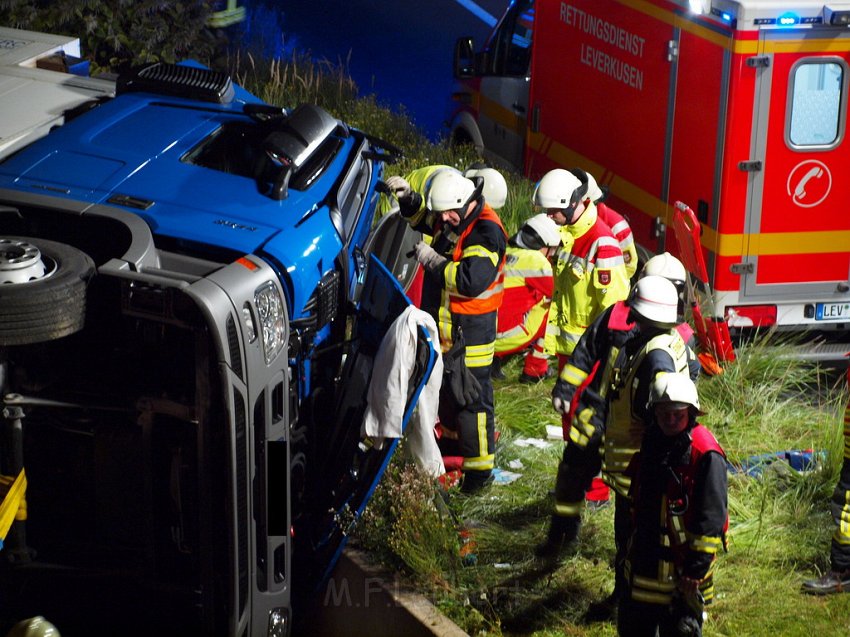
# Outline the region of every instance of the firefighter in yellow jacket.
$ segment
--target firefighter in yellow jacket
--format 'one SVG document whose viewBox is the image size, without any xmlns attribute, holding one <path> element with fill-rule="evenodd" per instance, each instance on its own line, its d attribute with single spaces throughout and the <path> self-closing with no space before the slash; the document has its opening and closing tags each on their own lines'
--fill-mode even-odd
<svg viewBox="0 0 850 637">
<path fill-rule="evenodd" d="M 434 237 L 431 246 L 421 241 L 416 247 L 416 257 L 425 270 L 421 307 L 435 318 L 438 325 L 445 372 L 440 402 L 441 424 L 456 427 L 463 461 L 463 491 L 477 491 L 489 481 L 495 458 L 493 389 L 489 374 L 495 347 L 497 311 L 502 301 L 505 256 L 507 236 L 501 221 L 482 195 L 484 180 L 477 176 L 474 181 L 455 170 L 439 170 L 426 180 L 422 194 L 413 190 L 403 177 L 389 177 L 386 183 L 399 202 L 400 212 L 415 228 Z"/>
<path fill-rule="evenodd" d="M 561 228 L 563 246 L 558 252 L 554 269 L 554 290 L 546 341 L 546 352 L 559 355 L 559 368 L 563 366 L 585 330 L 602 311 L 628 296 L 629 282 L 621 249 L 611 230 L 598 216 L 596 207 L 588 195 L 588 176 L 576 168 L 573 172 L 562 169 L 554 169 L 545 174 L 536 187 L 533 197 L 534 205 L 544 210 Z"/>
<path fill-rule="evenodd" d="M 534 383 L 555 374 L 548 369 L 548 357 L 544 351 L 546 327 L 553 288 L 553 278 L 550 260 L 561 244 L 559 228 L 546 214 L 538 214 L 529 219 L 509 241 L 506 258 L 503 302 L 498 311 L 496 351 L 492 372 L 493 378 L 504 379 L 505 375 L 501 371 L 501 360 L 513 354 L 526 352 L 523 370 L 519 378 L 521 383 Z"/>
</svg>

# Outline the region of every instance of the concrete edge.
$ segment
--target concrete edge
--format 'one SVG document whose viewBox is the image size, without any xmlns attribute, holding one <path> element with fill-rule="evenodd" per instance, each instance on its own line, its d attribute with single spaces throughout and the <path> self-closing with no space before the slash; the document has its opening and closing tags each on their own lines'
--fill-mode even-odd
<svg viewBox="0 0 850 637">
<path fill-rule="evenodd" d="M 367 553 L 353 548 L 346 548 L 329 581 L 320 593 L 316 608 L 309 621 L 311 635 L 361 635 L 373 637 L 396 637 L 401 634 L 407 637 L 468 637 L 467 633 L 439 611 L 427 598 L 404 583 L 398 575 L 370 562 Z"/>
</svg>

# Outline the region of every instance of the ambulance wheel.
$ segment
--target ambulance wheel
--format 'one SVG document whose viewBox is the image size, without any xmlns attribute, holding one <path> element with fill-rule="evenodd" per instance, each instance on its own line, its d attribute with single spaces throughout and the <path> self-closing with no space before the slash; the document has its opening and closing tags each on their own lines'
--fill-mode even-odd
<svg viewBox="0 0 850 637">
<path fill-rule="evenodd" d="M 75 333 L 84 326 L 87 286 L 95 271 L 94 263 L 89 256 L 72 246 L 37 238 L 0 236 L 0 346 L 24 345 L 54 340 Z"/>
</svg>

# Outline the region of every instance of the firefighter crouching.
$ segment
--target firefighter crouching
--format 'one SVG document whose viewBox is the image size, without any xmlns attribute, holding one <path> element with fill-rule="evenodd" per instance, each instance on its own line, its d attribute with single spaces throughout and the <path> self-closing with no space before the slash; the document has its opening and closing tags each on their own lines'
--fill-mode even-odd
<svg viewBox="0 0 850 637">
<path fill-rule="evenodd" d="M 618 616 L 618 634 L 622 637 L 665 636 L 698 637 L 702 634 L 703 606 L 713 600 L 713 571 L 717 552 L 725 547 L 725 536 L 728 529 L 726 460 L 724 452 L 711 432 L 695 420 L 701 413 L 695 384 L 682 374 L 662 374 L 652 384 L 644 439 L 628 470 L 632 478 L 633 528 L 629 542 L 625 567 L 627 590 L 620 600 Z"/>
<path fill-rule="evenodd" d="M 445 370 L 440 400 L 440 424 L 456 429 L 463 462 L 463 491 L 475 492 L 489 481 L 495 460 L 494 421 L 494 404 L 490 370 L 494 354 L 498 306 L 502 303 L 506 236 L 501 220 L 482 196 L 483 179 L 470 180 L 455 170 L 436 171 L 425 183 L 422 195 L 413 190 L 404 178 L 395 176 L 387 179 L 387 185 L 398 200 L 401 215 L 415 228 L 433 237 L 431 245 L 421 242 L 416 245 L 416 257 L 425 270 L 421 307 L 435 318 L 439 330 Z"/>
<path fill-rule="evenodd" d="M 844 447 L 842 468 L 832 496 L 831 509 L 835 527 L 831 542 L 830 559 L 830 571 L 819 578 L 805 581 L 802 587 L 804 592 L 821 595 L 842 592 L 850 592 L 850 401 L 845 407 L 843 425 Z M 847 371 L 847 383 L 850 388 L 850 367 Z"/>
<path fill-rule="evenodd" d="M 512 354 L 527 351 L 519 382 L 532 383 L 550 377 L 548 358 L 544 351 L 546 327 L 553 288 L 553 277 L 550 259 L 561 244 L 558 226 L 545 214 L 538 214 L 529 219 L 509 241 L 506 257 L 503 302 L 498 311 L 498 322 L 492 378 L 502 379 L 506 376 L 501 372 L 501 361 Z"/>
</svg>

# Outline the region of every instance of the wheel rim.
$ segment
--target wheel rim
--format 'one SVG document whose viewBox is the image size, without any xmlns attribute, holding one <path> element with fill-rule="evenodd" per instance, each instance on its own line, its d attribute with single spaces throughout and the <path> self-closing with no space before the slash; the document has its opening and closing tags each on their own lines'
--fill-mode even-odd
<svg viewBox="0 0 850 637">
<path fill-rule="evenodd" d="M 5 238 L 0 237 L 0 285 L 7 284 L 17 284 L 40 280 L 50 276 L 56 271 L 56 264 L 50 260 L 43 257 L 37 246 L 24 240 Z"/>
</svg>

